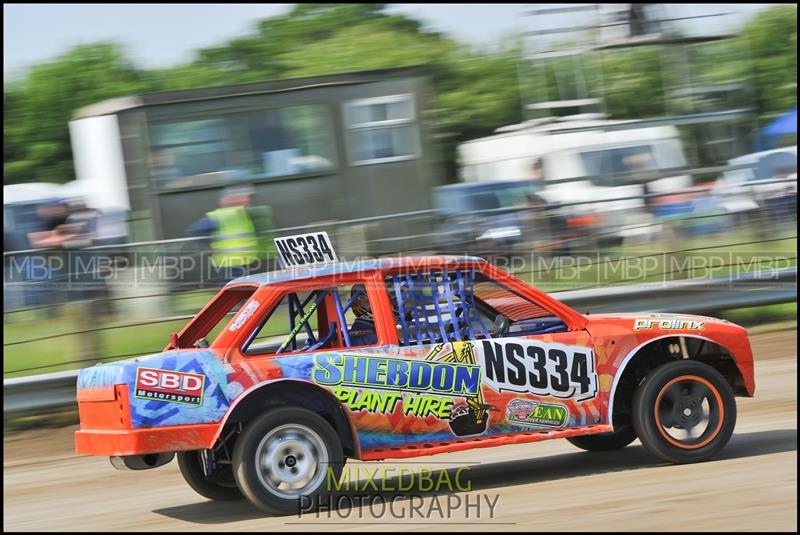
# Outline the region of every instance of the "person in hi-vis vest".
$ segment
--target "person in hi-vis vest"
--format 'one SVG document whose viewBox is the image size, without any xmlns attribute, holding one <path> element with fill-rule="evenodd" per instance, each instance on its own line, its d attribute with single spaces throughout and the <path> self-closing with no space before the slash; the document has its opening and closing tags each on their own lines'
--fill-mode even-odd
<svg viewBox="0 0 800 535">
<path fill-rule="evenodd" d="M 211 263 L 214 268 L 224 272 L 227 278 L 234 278 L 242 275 L 250 266 L 257 266 L 261 260 L 274 258 L 274 246 L 271 235 L 274 228 L 270 206 L 251 207 L 253 189 L 244 185 L 225 189 L 220 198 L 220 207 L 207 213 L 205 217 L 191 226 L 188 235 L 210 237 Z"/>
</svg>

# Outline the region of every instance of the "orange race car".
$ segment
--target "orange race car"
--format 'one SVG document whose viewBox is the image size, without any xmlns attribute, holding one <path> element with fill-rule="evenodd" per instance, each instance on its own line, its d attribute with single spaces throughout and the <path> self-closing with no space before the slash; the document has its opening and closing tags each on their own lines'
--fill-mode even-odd
<svg viewBox="0 0 800 535">
<path fill-rule="evenodd" d="M 79 374 L 77 394 L 82 428 L 76 433 L 77 453 L 109 456 L 118 468 L 144 469 L 163 465 L 177 454 L 181 471 L 190 486 L 209 499 L 246 498 L 264 510 L 280 513 L 295 512 L 302 497 L 316 498 L 324 494 L 326 477 L 340 475 L 346 459 L 382 460 L 564 437 L 586 451 L 623 449 L 637 437 L 653 454 L 673 463 L 704 461 L 718 453 L 730 439 L 736 420 L 735 396 L 754 396 L 753 359 L 746 330 L 727 321 L 695 316 L 655 314 L 601 314 L 583 315 L 481 259 L 472 257 L 426 257 L 337 262 L 325 233 L 276 239 L 286 269 L 232 280 L 173 339 L 161 354 L 87 368 Z"/>
</svg>

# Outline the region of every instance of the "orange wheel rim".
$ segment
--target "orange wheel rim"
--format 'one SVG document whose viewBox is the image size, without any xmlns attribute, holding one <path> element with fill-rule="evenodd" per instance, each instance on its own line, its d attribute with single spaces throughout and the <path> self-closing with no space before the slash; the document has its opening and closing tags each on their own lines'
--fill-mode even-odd
<svg viewBox="0 0 800 535">
<path fill-rule="evenodd" d="M 656 400 L 654 408 L 655 423 L 660 434 L 671 444 L 679 448 L 690 450 L 702 448 L 711 442 L 719 433 L 724 422 L 725 412 L 721 394 L 717 388 L 709 381 L 696 375 L 682 375 L 671 380 L 661 388 Z M 691 423 L 697 420 L 697 413 L 702 407 L 696 402 L 700 396 L 676 396 L 673 392 L 678 385 L 686 386 L 682 383 L 695 383 L 701 385 L 702 398 L 707 400 L 709 407 L 709 425 L 697 439 L 688 443 L 678 440 L 667 432 L 667 428 L 685 429 L 691 437 L 690 431 L 683 426 Z M 662 421 L 662 413 L 666 407 L 661 406 L 667 393 L 672 393 L 671 418 L 669 422 Z M 664 425 L 668 423 L 672 425 Z"/>
</svg>

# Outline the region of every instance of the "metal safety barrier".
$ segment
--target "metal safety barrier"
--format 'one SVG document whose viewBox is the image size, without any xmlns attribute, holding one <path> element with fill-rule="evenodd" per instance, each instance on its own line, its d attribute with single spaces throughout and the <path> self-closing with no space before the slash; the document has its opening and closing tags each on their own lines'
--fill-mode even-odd
<svg viewBox="0 0 800 535">
<path fill-rule="evenodd" d="M 710 279 L 694 279 L 568 291 L 550 293 L 554 297 L 583 313 L 618 312 L 654 312 L 709 313 L 723 310 L 792 302 L 797 300 L 797 269 L 793 267 Z M 44 414 L 56 410 L 67 410 L 76 408 L 76 381 L 79 370 L 73 370 L 4 380 L 4 416 L 24 414 Z"/>
</svg>

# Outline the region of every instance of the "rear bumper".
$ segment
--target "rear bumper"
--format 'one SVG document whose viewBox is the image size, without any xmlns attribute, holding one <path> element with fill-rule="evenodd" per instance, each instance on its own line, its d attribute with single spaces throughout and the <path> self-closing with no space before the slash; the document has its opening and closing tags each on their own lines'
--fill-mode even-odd
<svg viewBox="0 0 800 535">
<path fill-rule="evenodd" d="M 169 426 L 156 428 L 107 430 L 80 430 L 75 433 L 76 454 L 111 456 L 139 455 L 154 453 L 187 451 L 211 448 L 220 424 L 195 424 L 193 425 Z"/>
<path fill-rule="evenodd" d="M 81 454 L 107 456 L 122 456 L 209 449 L 213 444 L 221 423 L 190 424 L 140 428 L 134 428 L 131 417 L 128 386 L 124 384 L 117 384 L 111 387 L 79 389 L 77 396 L 81 428 L 75 435 L 76 453 Z"/>
</svg>

